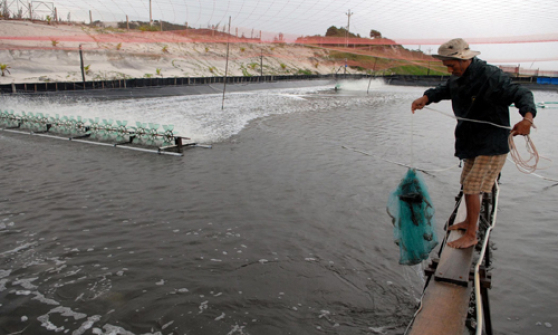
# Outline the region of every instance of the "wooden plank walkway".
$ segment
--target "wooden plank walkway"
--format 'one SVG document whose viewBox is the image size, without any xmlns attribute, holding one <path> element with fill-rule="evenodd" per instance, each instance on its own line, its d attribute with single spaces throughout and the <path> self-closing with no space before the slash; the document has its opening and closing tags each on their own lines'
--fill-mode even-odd
<svg viewBox="0 0 558 335">
<path fill-rule="evenodd" d="M 410 331 L 409 335 L 463 335 L 468 310 L 471 291 L 471 287 L 465 287 L 447 282 L 431 281 L 423 300 L 423 307 L 417 316 Z"/>
<path fill-rule="evenodd" d="M 446 246 L 443 250 L 439 264 L 434 275 L 434 280 L 430 282 L 425 291 L 422 303 L 422 308 L 415 319 L 409 335 L 460 335 L 464 334 L 472 287 L 469 283 L 469 274 L 471 267 L 474 247 L 466 249 L 454 249 Z M 458 223 L 464 220 L 466 216 L 466 211 L 464 198 L 462 198 L 454 223 Z M 463 232 L 457 231 L 451 231 L 447 241 L 452 241 L 462 236 Z"/>
<path fill-rule="evenodd" d="M 463 286 L 468 286 L 469 282 L 469 276 L 474 248 L 460 249 L 451 248 L 446 246 L 443 251 L 434 276 L 436 281 L 443 281 L 457 284 Z M 465 220 L 466 216 L 466 210 L 464 196 L 461 200 L 454 223 L 456 224 Z M 463 236 L 464 232 L 455 230 L 450 232 L 447 242 L 453 241 Z"/>
</svg>

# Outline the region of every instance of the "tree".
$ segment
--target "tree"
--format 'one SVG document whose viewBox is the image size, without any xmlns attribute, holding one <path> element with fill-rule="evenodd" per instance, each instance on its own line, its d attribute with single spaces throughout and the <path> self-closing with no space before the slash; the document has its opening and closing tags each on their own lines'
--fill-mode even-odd
<svg viewBox="0 0 558 335">
<path fill-rule="evenodd" d="M 2 3 L 2 17 L 5 19 L 9 19 L 10 17 L 10 13 L 8 5 L 7 0 L 4 0 Z"/>
<path fill-rule="evenodd" d="M 329 27 L 326 32 L 326 37 L 347 37 L 347 32 L 346 28 L 342 27 L 338 28 L 334 26 Z M 357 38 L 358 36 L 353 33 L 349 32 L 348 37 L 351 38 Z"/>
<path fill-rule="evenodd" d="M 327 37 L 335 37 L 339 36 L 339 31 L 337 27 L 333 26 L 332 26 L 328 28 L 325 35 Z"/>
<path fill-rule="evenodd" d="M 382 38 L 382 36 L 381 32 L 380 32 L 376 30 L 372 29 L 370 32 L 370 38 L 374 38 L 372 39 L 378 38 Z"/>
</svg>

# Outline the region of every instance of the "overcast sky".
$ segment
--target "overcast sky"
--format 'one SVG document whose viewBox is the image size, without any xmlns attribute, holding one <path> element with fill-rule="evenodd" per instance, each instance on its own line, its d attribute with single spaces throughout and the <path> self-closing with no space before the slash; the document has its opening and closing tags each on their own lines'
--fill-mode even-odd
<svg viewBox="0 0 558 335">
<path fill-rule="evenodd" d="M 183 24 L 187 22 L 192 27 L 206 27 L 210 24 L 223 26 L 232 17 L 232 27 L 240 27 L 247 31 L 251 30 L 285 34 L 294 37 L 319 34 L 323 35 L 329 26 L 347 27 L 350 12 L 350 31 L 367 38 L 371 29 L 378 30 L 385 36 L 412 48 L 434 53 L 441 42 L 457 37 L 469 39 L 472 49 L 481 51 L 481 58 L 496 64 L 520 64 L 524 67 L 558 70 L 558 0 L 475 0 L 461 1 L 439 0 L 227 0 L 152 0 L 153 19 Z M 127 14 L 131 20 L 149 21 L 149 0 L 53 0 L 53 4 L 57 7 L 60 17 L 65 20 L 70 11 L 72 20 L 89 21 L 89 10 L 92 10 L 93 20 L 110 21 L 124 21 Z M 541 43 L 526 43 L 541 40 L 545 41 Z"/>
</svg>

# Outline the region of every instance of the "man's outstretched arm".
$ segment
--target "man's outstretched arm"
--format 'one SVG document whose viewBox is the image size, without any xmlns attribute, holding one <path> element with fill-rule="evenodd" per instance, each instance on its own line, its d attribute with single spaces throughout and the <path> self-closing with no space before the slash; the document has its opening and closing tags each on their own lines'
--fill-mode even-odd
<svg viewBox="0 0 558 335">
<path fill-rule="evenodd" d="M 422 109 L 428 104 L 429 100 L 427 96 L 425 95 L 413 101 L 411 108 L 413 113 L 418 109 Z"/>
</svg>

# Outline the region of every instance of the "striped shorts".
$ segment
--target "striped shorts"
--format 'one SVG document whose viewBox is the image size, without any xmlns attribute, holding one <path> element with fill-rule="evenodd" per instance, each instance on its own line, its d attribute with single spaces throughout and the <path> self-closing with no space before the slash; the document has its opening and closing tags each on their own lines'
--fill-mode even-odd
<svg viewBox="0 0 558 335">
<path fill-rule="evenodd" d="M 479 156 L 464 160 L 465 164 L 462 171 L 461 179 L 461 183 L 463 186 L 463 194 L 480 194 L 481 192 L 490 193 L 494 184 L 499 174 L 503 167 L 507 157 L 507 153 L 502 155 L 488 156 Z"/>
</svg>

